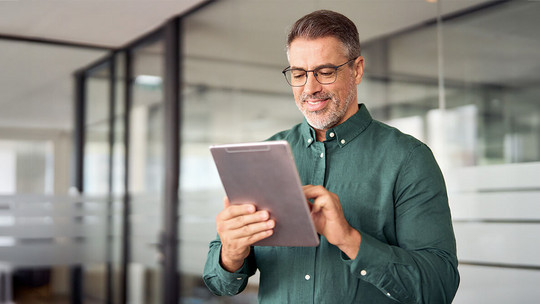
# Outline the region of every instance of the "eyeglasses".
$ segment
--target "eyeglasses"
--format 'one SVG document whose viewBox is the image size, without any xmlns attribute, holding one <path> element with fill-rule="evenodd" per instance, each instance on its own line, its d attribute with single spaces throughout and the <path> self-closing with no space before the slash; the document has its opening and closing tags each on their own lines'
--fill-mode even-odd
<svg viewBox="0 0 540 304">
<path fill-rule="evenodd" d="M 305 69 L 287 67 L 282 71 L 288 83 L 293 87 L 299 87 L 303 86 L 307 83 L 308 73 L 312 72 L 316 80 L 321 84 L 325 85 L 334 83 L 337 79 L 337 70 L 341 67 L 357 59 L 358 58 L 354 58 L 342 64 L 337 66 L 321 66 L 316 68 L 312 70 L 303 70 Z"/>
</svg>

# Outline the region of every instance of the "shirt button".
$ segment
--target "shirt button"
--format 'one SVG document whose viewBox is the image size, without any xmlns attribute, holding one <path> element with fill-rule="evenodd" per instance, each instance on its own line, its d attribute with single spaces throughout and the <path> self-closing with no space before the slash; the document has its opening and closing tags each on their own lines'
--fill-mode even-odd
<svg viewBox="0 0 540 304">
<path fill-rule="evenodd" d="M 389 298 L 391 295 L 391 294 L 387 292 L 386 294 Z"/>
<path fill-rule="evenodd" d="M 241 277 L 237 277 L 237 280 L 242 280 L 242 278 Z"/>
<path fill-rule="evenodd" d="M 311 143 L 312 141 L 312 139 L 310 137 L 308 140 L 308 143 Z"/>
<path fill-rule="evenodd" d="M 341 141 L 341 144 L 345 144 L 346 142 L 343 138 Z"/>
<path fill-rule="evenodd" d="M 363 276 L 366 276 L 367 275 L 367 271 L 365 270 L 361 270 L 360 274 Z"/>
<path fill-rule="evenodd" d="M 320 156 L 320 158 L 323 158 L 324 157 L 324 153 L 321 153 Z"/>
<path fill-rule="evenodd" d="M 305 276 L 305 280 L 310 280 L 311 276 L 310 278 L 310 275 L 306 274 Z"/>
<path fill-rule="evenodd" d="M 328 135 L 333 138 L 335 135 L 335 134 L 336 133 L 332 132 Z"/>
</svg>

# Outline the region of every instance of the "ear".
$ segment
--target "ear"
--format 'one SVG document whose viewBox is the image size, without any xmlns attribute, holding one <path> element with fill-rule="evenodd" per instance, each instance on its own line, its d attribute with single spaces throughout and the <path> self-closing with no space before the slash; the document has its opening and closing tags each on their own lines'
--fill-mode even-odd
<svg viewBox="0 0 540 304">
<path fill-rule="evenodd" d="M 355 82 L 357 85 L 360 84 L 363 76 L 364 70 L 364 58 L 363 56 L 359 56 L 355 61 L 354 63 L 355 71 Z"/>
</svg>

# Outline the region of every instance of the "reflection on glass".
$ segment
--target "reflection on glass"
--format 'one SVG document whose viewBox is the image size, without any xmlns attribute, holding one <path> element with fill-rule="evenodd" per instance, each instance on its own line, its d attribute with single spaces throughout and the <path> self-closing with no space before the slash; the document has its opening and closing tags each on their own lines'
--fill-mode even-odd
<svg viewBox="0 0 540 304">
<path fill-rule="evenodd" d="M 109 144 L 109 127 L 110 107 L 109 94 L 111 89 L 109 80 L 110 72 L 108 64 L 97 68 L 88 76 L 86 84 L 85 109 L 85 137 L 83 166 L 83 191 L 85 195 L 99 197 L 103 208 L 107 211 L 106 205 L 108 204 L 106 199 L 109 192 Z M 102 226 L 101 232 L 85 239 L 84 245 L 89 249 L 99 249 L 101 259 L 90 259 L 83 267 L 83 298 L 104 301 L 107 297 L 107 254 L 108 246 L 107 238 L 109 222 L 106 213 L 101 215 L 99 219 Z M 84 227 L 89 230 L 89 225 Z"/>
<path fill-rule="evenodd" d="M 133 95 L 133 101 L 130 113 L 130 124 L 129 187 L 131 194 L 131 214 L 129 219 L 131 227 L 130 244 L 131 259 L 129 263 L 129 270 L 128 303 L 160 303 L 162 289 L 161 278 L 161 266 L 158 253 L 159 233 L 162 226 L 162 198 L 164 169 L 163 130 L 164 119 L 163 106 L 163 89 L 161 80 L 163 76 L 163 41 L 160 39 L 138 48 L 133 52 L 133 62 L 134 80 L 132 85 Z"/>
<path fill-rule="evenodd" d="M 28 193 L 37 194 L 52 194 L 54 190 L 54 146 L 52 141 L 47 141 L 37 140 L 33 141 L 25 140 L 0 140 L 0 194 L 3 195 Z"/>
</svg>

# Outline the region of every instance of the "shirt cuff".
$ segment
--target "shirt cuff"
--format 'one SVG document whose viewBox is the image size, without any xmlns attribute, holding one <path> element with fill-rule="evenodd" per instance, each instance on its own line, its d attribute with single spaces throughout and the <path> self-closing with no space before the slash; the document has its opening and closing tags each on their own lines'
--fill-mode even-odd
<svg viewBox="0 0 540 304">
<path fill-rule="evenodd" d="M 373 282 L 378 280 L 383 272 L 387 267 L 391 260 L 392 252 L 390 247 L 371 236 L 361 232 L 361 242 L 359 250 L 354 260 L 349 259 L 345 253 L 341 252 L 341 258 L 343 262 L 350 266 L 353 275 L 362 279 Z"/>
<path fill-rule="evenodd" d="M 236 287 L 240 287 L 244 282 L 244 281 L 248 279 L 248 264 L 245 259 L 242 267 L 235 272 L 232 273 L 223 268 L 220 261 L 220 253 L 218 256 L 217 275 L 219 279 L 223 282 L 227 282 L 231 285 Z"/>
</svg>

